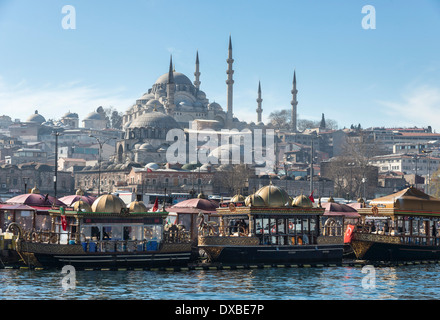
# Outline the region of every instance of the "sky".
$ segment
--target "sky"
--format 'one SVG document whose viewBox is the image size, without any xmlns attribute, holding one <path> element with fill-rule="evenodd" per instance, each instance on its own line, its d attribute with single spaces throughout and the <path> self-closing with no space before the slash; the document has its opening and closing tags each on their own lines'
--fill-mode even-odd
<svg viewBox="0 0 440 320">
<path fill-rule="evenodd" d="M 256 121 L 258 82 L 261 80 L 263 121 L 267 122 L 271 112 L 291 108 L 293 71 L 296 71 L 298 95 L 298 115 L 299 119 L 320 120 L 322 115 L 337 122 L 339 128 L 360 124 L 365 128 L 373 126 L 396 127 L 431 127 L 440 133 L 440 0 L 331 0 L 271 0 L 132 0 L 128 1 L 100 0 L 0 0 L 0 114 L 24 121 L 36 110 L 47 119 L 59 119 L 68 111 L 78 113 L 80 120 L 101 106 L 124 112 L 153 85 L 157 78 L 168 71 L 171 54 L 176 70 L 194 80 L 196 51 L 199 55 L 201 88 L 209 100 L 217 102 L 226 110 L 226 73 L 229 35 L 232 39 L 234 66 L 234 115 L 245 122 Z M 375 9 L 361 12 L 365 6 L 371 6 Z M 75 10 L 62 11 L 68 5 Z M 374 22 L 374 29 L 364 27 Z"/>
</svg>

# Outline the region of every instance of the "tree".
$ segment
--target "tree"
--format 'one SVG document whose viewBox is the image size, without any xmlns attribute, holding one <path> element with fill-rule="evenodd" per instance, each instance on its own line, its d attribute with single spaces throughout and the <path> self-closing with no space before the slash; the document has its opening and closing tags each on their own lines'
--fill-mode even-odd
<svg viewBox="0 0 440 320">
<path fill-rule="evenodd" d="M 254 171 L 245 164 L 239 164 L 235 165 L 227 165 L 220 169 L 216 172 L 213 178 L 213 185 L 217 187 L 220 192 L 228 194 L 232 196 L 238 192 L 242 193 L 247 189 L 248 183 L 248 179 L 254 175 Z"/>
<path fill-rule="evenodd" d="M 282 129 L 290 129 L 291 115 L 290 111 L 285 109 L 286 110 L 275 111 L 270 113 L 269 118 L 270 122 L 275 128 Z"/>
<path fill-rule="evenodd" d="M 361 133 L 348 137 L 342 148 L 343 152 L 341 156 L 333 158 L 328 164 L 324 173 L 325 177 L 334 181 L 336 194 L 341 197 L 348 197 L 352 199 L 359 197 L 363 197 L 364 192 L 368 195 L 372 195 L 373 190 L 376 188 L 378 179 L 378 168 L 369 164 L 372 157 L 381 154 L 380 146 L 369 136 L 361 132 Z"/>
<path fill-rule="evenodd" d="M 275 111 L 270 113 L 269 118 L 270 122 L 275 128 L 284 129 L 289 129 L 291 126 L 291 111 L 287 109 L 283 109 L 285 110 Z M 299 131 L 303 131 L 307 129 L 317 128 L 320 127 L 322 120 L 315 121 L 306 119 L 298 119 L 297 123 L 297 127 Z M 332 119 L 325 119 L 325 127 L 328 129 L 335 130 L 339 127 L 336 121 Z"/>
<path fill-rule="evenodd" d="M 109 107 L 104 109 L 105 115 L 107 122 L 107 127 L 110 128 L 122 130 L 122 118 L 123 114 L 122 112 L 118 112 L 115 107 L 111 106 Z"/>
</svg>

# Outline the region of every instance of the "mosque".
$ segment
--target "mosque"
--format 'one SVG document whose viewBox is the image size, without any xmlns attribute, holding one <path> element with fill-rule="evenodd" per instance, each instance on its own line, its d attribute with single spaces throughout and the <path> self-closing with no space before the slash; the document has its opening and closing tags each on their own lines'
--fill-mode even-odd
<svg viewBox="0 0 440 320">
<path fill-rule="evenodd" d="M 165 154 L 169 144 L 166 140 L 166 135 L 169 130 L 177 128 L 187 130 L 190 123 L 198 123 L 198 129 L 208 127 L 215 130 L 225 129 L 268 128 L 262 121 L 262 110 L 261 85 L 258 86 L 257 111 L 256 123 L 252 122 L 248 123 L 237 119 L 233 114 L 233 61 L 231 36 L 229 42 L 227 64 L 227 105 L 225 110 L 217 102 L 210 102 L 205 93 L 201 88 L 199 55 L 197 51 L 195 64 L 194 81 L 190 80 L 186 75 L 175 71 L 171 57 L 168 72 L 159 77 L 149 90 L 138 99 L 123 115 L 123 122 L 124 138 L 116 144 L 117 162 L 122 163 L 133 161 L 141 163 L 156 162 L 165 162 Z M 294 75 L 294 82 L 292 106 L 292 130 L 296 132 L 296 110 L 297 100 L 296 79 Z"/>
</svg>

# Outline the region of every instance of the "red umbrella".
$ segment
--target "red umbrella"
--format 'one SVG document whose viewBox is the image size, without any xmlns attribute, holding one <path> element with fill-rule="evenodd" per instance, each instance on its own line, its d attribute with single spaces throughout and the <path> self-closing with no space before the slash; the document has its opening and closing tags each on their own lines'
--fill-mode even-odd
<svg viewBox="0 0 440 320">
<path fill-rule="evenodd" d="M 322 203 L 321 205 L 325 210 L 324 215 L 344 215 L 345 217 L 352 218 L 358 218 L 361 216 L 360 215 L 357 211 L 357 210 L 350 206 L 345 204 L 341 204 L 333 202 L 328 202 L 326 203 Z"/>
<path fill-rule="evenodd" d="M 201 212 L 206 213 L 215 213 L 218 207 L 218 203 L 214 201 L 207 199 L 198 198 L 190 199 L 178 203 L 167 209 L 171 212 L 184 213 L 197 213 Z"/>
<path fill-rule="evenodd" d="M 69 206 L 78 201 L 81 200 L 88 203 L 88 204 L 92 205 L 96 198 L 91 196 L 77 195 L 68 195 L 70 196 L 66 196 L 59 199 L 60 201 Z"/>
<path fill-rule="evenodd" d="M 58 206 L 62 206 L 66 204 L 57 199 L 51 196 L 38 194 L 28 193 L 30 194 L 23 194 L 12 198 L 7 200 L 6 203 L 25 204 L 25 205 L 36 206 L 50 206 L 54 204 Z"/>
</svg>

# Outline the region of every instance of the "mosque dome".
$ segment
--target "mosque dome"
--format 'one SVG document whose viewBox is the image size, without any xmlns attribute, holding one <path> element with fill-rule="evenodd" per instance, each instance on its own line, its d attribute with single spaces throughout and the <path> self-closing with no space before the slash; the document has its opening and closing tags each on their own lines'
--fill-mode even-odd
<svg viewBox="0 0 440 320">
<path fill-rule="evenodd" d="M 77 113 L 75 113 L 68 111 L 70 112 L 68 112 L 65 114 L 64 114 L 63 118 L 77 119 L 79 118 Z"/>
<path fill-rule="evenodd" d="M 248 206 L 263 207 L 267 205 L 265 203 L 261 196 L 254 194 L 252 194 L 245 198 L 245 205 Z"/>
<path fill-rule="evenodd" d="M 103 195 L 97 198 L 93 203 L 91 207 L 91 208 L 93 212 L 106 213 L 120 213 L 122 208 L 126 208 L 124 201 L 120 198 L 116 196 L 111 194 L 106 194 L 108 195 Z"/>
<path fill-rule="evenodd" d="M 185 75 L 181 73 L 173 71 L 174 83 L 177 84 L 183 84 L 193 86 L 193 84 L 191 80 Z M 155 84 L 167 84 L 169 79 L 169 73 L 167 72 L 161 76 L 156 80 Z"/>
<path fill-rule="evenodd" d="M 176 120 L 172 117 L 161 112 L 153 111 L 154 112 L 149 112 L 142 115 L 134 120 L 128 128 L 141 128 L 152 127 L 158 129 L 168 129 L 180 128 L 180 127 Z"/>
<path fill-rule="evenodd" d="M 208 105 L 208 109 L 216 111 L 222 111 L 222 107 L 217 103 L 215 102 L 213 102 Z"/>
<path fill-rule="evenodd" d="M 155 149 L 152 145 L 148 143 L 143 143 L 145 144 L 140 145 L 139 150 L 154 151 L 155 151 Z"/>
<path fill-rule="evenodd" d="M 89 203 L 85 201 L 81 200 L 79 200 L 75 202 L 70 206 L 72 207 L 74 211 L 79 211 L 92 212 L 92 209 Z"/>
<path fill-rule="evenodd" d="M 38 113 L 38 110 L 35 110 L 35 113 L 28 117 L 26 121 L 27 122 L 34 122 L 40 124 L 41 124 L 47 121 L 46 120 L 43 116 Z"/>
<path fill-rule="evenodd" d="M 153 163 L 149 163 L 144 167 L 147 169 L 156 170 L 160 169 L 160 166 L 158 164 L 151 162 Z"/>
<path fill-rule="evenodd" d="M 292 206 L 299 207 L 308 208 L 312 208 L 313 206 L 313 205 L 312 201 L 308 197 L 304 195 L 296 196 L 292 203 Z"/>
<path fill-rule="evenodd" d="M 96 112 L 91 112 L 83 119 L 86 120 L 103 120 L 103 119 L 100 113 Z"/>
<path fill-rule="evenodd" d="M 271 184 L 270 185 L 260 188 L 255 194 L 260 196 L 263 200 L 265 203 L 267 207 L 281 207 L 290 206 L 290 200 L 288 194 L 282 189 L 278 187 Z"/>
<path fill-rule="evenodd" d="M 150 100 L 145 104 L 149 106 L 153 106 L 157 107 L 162 106 L 162 104 L 159 100 L 155 99 L 152 99 Z"/>
<path fill-rule="evenodd" d="M 128 205 L 129 211 L 130 213 L 134 213 L 147 212 L 148 210 L 148 209 L 144 203 L 145 202 L 139 201 L 133 201 Z"/>
</svg>

